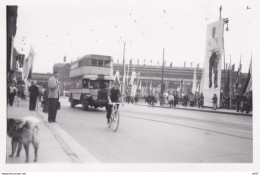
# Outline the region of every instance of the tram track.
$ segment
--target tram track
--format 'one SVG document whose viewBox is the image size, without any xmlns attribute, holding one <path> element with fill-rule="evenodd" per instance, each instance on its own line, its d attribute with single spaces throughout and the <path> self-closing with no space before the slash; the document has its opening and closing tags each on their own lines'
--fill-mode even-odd
<svg viewBox="0 0 260 175">
<path fill-rule="evenodd" d="M 210 132 L 219 134 L 229 136 L 245 139 L 249 140 L 253 140 L 252 138 L 248 137 L 246 137 L 229 133 L 218 131 L 210 129 L 194 126 L 193 126 L 186 124 L 182 124 L 175 122 L 165 121 L 159 120 L 148 118 L 139 117 L 126 115 L 121 113 L 120 116 L 124 117 L 137 119 L 142 120 L 148 121 L 161 123 L 166 124 L 179 126 L 184 127 L 190 128 L 198 130 Z M 252 132 L 250 131 L 236 129 L 230 128 L 224 128 L 227 130 L 231 130 L 239 132 L 244 132 L 248 134 L 252 134 Z M 206 124 L 198 123 L 196 124 L 200 124 L 204 125 Z M 190 122 L 188 121 L 183 121 L 186 122 Z M 208 126 L 210 126 L 209 124 Z"/>
<path fill-rule="evenodd" d="M 240 138 L 250 140 L 254 140 L 251 138 L 252 132 L 250 129 L 252 129 L 251 125 L 247 123 L 229 122 L 212 121 L 200 119 L 191 118 L 186 116 L 180 116 L 163 114 L 142 112 L 137 112 L 125 110 L 121 110 L 123 111 L 120 111 L 120 116 L 135 119 L 148 121 L 166 124 L 184 127 L 209 132 Z M 230 131 L 230 133 L 212 129 L 208 129 L 207 127 L 216 127 L 224 129 L 222 130 L 226 130 Z M 84 112 L 95 112 L 99 111 L 100 112 L 95 114 L 99 114 L 104 113 L 106 112 L 94 109 L 93 110 L 87 111 L 81 111 Z M 250 136 L 243 136 L 236 134 L 232 134 L 232 132 L 239 132 L 245 134 Z M 74 108 L 73 111 L 80 111 L 83 109 L 79 108 Z M 130 113 L 134 115 L 127 115 L 123 113 Z M 180 124 L 180 122 L 185 123 L 185 122 L 188 124 Z M 138 117 L 138 115 L 143 115 L 143 117 Z"/>
<path fill-rule="evenodd" d="M 178 119 L 190 121 L 201 122 L 209 123 L 214 124 L 229 126 L 238 127 L 242 127 L 247 129 L 251 129 L 252 128 L 252 124 L 246 123 L 231 122 L 227 121 L 223 122 L 217 121 L 204 120 L 202 119 L 194 118 L 183 116 L 180 117 L 175 115 L 160 114 L 156 113 L 157 114 L 151 113 L 140 112 L 128 111 L 121 111 L 124 112 L 129 112 L 137 114 L 151 115 L 152 116 L 161 117 L 165 118 L 166 117 L 170 119 L 176 119 L 176 118 Z"/>
</svg>

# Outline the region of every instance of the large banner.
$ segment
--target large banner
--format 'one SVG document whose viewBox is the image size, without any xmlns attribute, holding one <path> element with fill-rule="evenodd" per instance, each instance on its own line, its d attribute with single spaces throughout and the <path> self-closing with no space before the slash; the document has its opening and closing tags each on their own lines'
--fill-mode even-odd
<svg viewBox="0 0 260 175">
<path fill-rule="evenodd" d="M 213 106 L 212 99 L 214 94 L 216 94 L 218 98 L 218 104 L 217 104 L 219 107 L 220 98 L 221 80 L 221 76 L 222 60 L 224 48 L 223 43 L 223 33 L 224 23 L 223 19 L 219 20 L 219 21 L 209 24 L 207 27 L 206 44 L 205 57 L 203 73 L 203 87 L 201 87 L 203 92 L 204 98 L 204 105 L 207 106 Z"/>
</svg>

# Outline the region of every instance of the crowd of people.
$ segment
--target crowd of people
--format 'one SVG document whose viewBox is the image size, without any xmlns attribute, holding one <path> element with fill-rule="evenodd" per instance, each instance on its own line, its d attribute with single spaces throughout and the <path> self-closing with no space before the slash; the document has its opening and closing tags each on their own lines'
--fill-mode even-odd
<svg viewBox="0 0 260 175">
<path fill-rule="evenodd" d="M 163 106 L 176 107 L 180 105 L 187 107 L 187 106 L 194 107 L 202 108 L 204 104 L 204 98 L 203 93 L 199 94 L 195 94 L 191 93 L 188 95 L 186 94 L 181 97 L 180 96 L 178 92 L 169 93 L 171 92 L 167 93 L 162 94 L 164 95 L 159 95 L 159 97 L 157 97 L 154 95 L 149 95 L 145 97 L 145 102 L 146 102 L 150 105 L 155 104 L 153 105 L 157 104 L 157 102 L 158 100 L 160 104 L 158 105 Z"/>
<path fill-rule="evenodd" d="M 186 94 L 180 96 L 178 92 L 169 93 L 165 93 L 162 95 L 156 96 L 152 94 L 145 97 L 145 102 L 153 106 L 159 101 L 161 107 L 162 106 L 176 107 L 180 105 L 184 107 L 194 107 L 203 108 L 204 104 L 204 97 L 203 93 L 198 94 L 200 93 L 192 94 L 194 93 Z M 245 94 L 241 93 L 237 95 L 235 101 L 232 101 L 232 104 L 236 103 L 236 111 L 239 112 L 244 112 L 248 113 L 253 110 L 252 109 L 252 92 Z M 213 110 L 222 109 L 230 109 L 230 98 L 225 97 L 222 92 L 220 95 L 220 104 L 218 104 L 218 98 L 219 98 L 215 93 L 212 97 L 212 108 Z M 231 108 L 234 109 L 234 106 Z"/>
</svg>

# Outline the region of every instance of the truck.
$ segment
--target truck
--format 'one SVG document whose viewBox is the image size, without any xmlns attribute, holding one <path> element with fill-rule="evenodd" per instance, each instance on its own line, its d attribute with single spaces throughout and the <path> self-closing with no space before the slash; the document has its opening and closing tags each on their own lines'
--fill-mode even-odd
<svg viewBox="0 0 260 175">
<path fill-rule="evenodd" d="M 108 104 L 108 97 L 107 99 L 109 89 L 114 81 L 113 72 L 113 58 L 110 56 L 100 55 L 96 55 L 92 54 L 90 55 L 86 55 L 75 61 L 71 62 L 70 75 L 70 79 L 69 98 L 70 106 L 74 109 L 75 105 L 82 104 L 83 110 L 89 110 L 89 107 L 95 107 L 93 108 L 103 107 Z"/>
</svg>

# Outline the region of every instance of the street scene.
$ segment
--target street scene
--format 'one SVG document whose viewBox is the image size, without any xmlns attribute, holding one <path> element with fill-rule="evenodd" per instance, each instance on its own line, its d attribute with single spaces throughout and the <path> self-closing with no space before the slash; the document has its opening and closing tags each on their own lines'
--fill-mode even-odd
<svg viewBox="0 0 260 175">
<path fill-rule="evenodd" d="M 41 142 L 41 146 L 39 150 L 39 163 L 53 163 L 58 162 L 67 163 L 71 162 L 92 163 L 188 163 L 248 163 L 253 161 L 253 148 L 252 116 L 246 115 L 237 115 L 236 110 L 231 111 L 223 110 L 213 113 L 212 110 L 199 110 L 192 108 L 187 109 L 183 108 L 173 108 L 156 106 L 150 107 L 142 101 L 137 104 L 126 104 L 120 108 L 120 125 L 116 133 L 106 126 L 105 109 L 97 109 L 93 108 L 88 111 L 83 111 L 81 105 L 71 108 L 67 97 L 62 97 L 60 100 L 62 106 L 57 117 L 58 119 L 57 126 L 53 126 L 47 122 L 47 116 L 39 105 L 38 110 L 29 113 L 27 109 L 28 105 L 28 101 L 23 101 L 18 107 L 14 107 L 18 112 L 14 112 L 12 108 L 8 108 L 8 115 L 22 117 L 28 115 L 35 115 L 42 125 L 40 130 Z M 18 160 L 16 157 L 6 159 L 8 163 L 23 163 L 24 159 L 22 155 Z M 11 153 L 9 138 L 7 154 Z M 33 160 L 33 148 L 31 150 L 31 160 Z M 46 143 L 52 142 L 51 146 Z M 80 148 L 75 143 L 79 144 Z"/>
<path fill-rule="evenodd" d="M 45 4 L 44 11 L 39 4 L 29 4 L 6 5 L 7 34 L 6 111 L 6 164 L 83 164 L 100 165 L 104 164 L 205 163 L 254 163 L 254 133 L 253 88 L 252 84 L 253 78 L 252 65 L 255 58 L 255 39 L 251 35 L 259 3 L 253 0 L 240 2 L 206 1 L 199 3 L 188 0 L 184 2 L 168 1 L 161 3 L 154 1 L 149 2 L 127 1 L 121 4 L 114 0 L 100 4 L 89 0 L 86 4 L 61 5 Z"/>
</svg>

